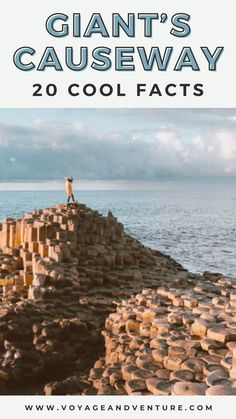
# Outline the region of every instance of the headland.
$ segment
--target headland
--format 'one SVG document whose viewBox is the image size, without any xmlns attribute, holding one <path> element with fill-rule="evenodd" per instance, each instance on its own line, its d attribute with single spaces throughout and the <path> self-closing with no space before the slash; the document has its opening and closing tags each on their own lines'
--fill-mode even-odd
<svg viewBox="0 0 236 419">
<path fill-rule="evenodd" d="M 206 272 L 202 275 L 192 274 L 168 256 L 146 247 L 126 233 L 122 224 L 109 211 L 106 217 L 82 204 L 60 205 L 51 208 L 36 210 L 26 214 L 19 220 L 7 219 L 0 226 L 0 394 L 44 394 L 48 395 L 71 394 L 96 395 L 224 395 L 236 394 L 236 279 Z"/>
</svg>

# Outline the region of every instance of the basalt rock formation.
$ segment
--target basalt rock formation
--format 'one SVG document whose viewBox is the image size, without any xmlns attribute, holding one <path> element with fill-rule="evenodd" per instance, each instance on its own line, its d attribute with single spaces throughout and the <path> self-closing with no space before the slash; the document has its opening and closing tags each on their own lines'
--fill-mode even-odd
<svg viewBox="0 0 236 419">
<path fill-rule="evenodd" d="M 216 274 L 193 275 L 169 257 L 145 247 L 125 232 L 123 227 L 111 213 L 105 217 L 81 204 L 73 204 L 69 206 L 62 205 L 25 214 L 21 220 L 6 219 L 0 228 L 0 394 L 36 394 L 57 395 L 61 394 L 106 395 L 175 395 L 236 394 L 236 280 Z"/>
<path fill-rule="evenodd" d="M 175 284 L 186 272 L 181 266 L 169 257 L 147 248 L 124 232 L 124 228 L 110 212 L 106 218 L 82 204 L 68 206 L 62 205 L 25 214 L 21 220 L 6 219 L 0 227 L 0 394 L 45 394 L 80 394 L 92 385 L 87 376 L 96 359 L 104 353 L 104 342 L 101 334 L 106 318 L 116 307 L 121 300 L 141 291 L 145 287 L 155 288 L 162 283 Z"/>
<path fill-rule="evenodd" d="M 84 394 L 147 395 L 236 395 L 236 280 L 217 277 L 207 274 L 201 278 L 183 278 L 173 286 L 164 285 L 156 290 L 146 289 L 131 298 L 120 303 L 115 313 L 110 314 L 106 321 L 105 329 L 102 333 L 105 339 L 106 354 L 95 363 L 89 374 L 92 388 L 85 390 Z"/>
</svg>

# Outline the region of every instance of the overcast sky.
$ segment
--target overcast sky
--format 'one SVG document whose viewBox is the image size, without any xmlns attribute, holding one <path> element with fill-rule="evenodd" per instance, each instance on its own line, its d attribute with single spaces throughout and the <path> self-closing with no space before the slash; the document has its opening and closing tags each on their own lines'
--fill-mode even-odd
<svg viewBox="0 0 236 419">
<path fill-rule="evenodd" d="M 0 181 L 59 180 L 70 174 L 76 179 L 101 180 L 149 180 L 185 177 L 201 178 L 207 176 L 236 177 L 236 109 L 171 110 L 159 109 L 86 109 L 42 109 L 17 109 L 9 110 L 0 110 Z"/>
</svg>

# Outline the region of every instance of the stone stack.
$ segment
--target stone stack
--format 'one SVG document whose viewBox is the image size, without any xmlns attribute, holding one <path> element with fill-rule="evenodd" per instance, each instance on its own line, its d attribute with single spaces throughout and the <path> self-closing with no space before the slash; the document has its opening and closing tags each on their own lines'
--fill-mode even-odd
<svg viewBox="0 0 236 419">
<path fill-rule="evenodd" d="M 20 220 L 6 219 L 0 228 L 0 393 L 16 394 L 42 394 L 44 386 L 46 394 L 78 394 L 91 385 L 87 378 L 87 374 L 93 363 L 103 351 L 103 341 L 101 333 L 106 317 L 111 313 L 122 298 L 127 298 L 133 293 L 141 292 L 143 286 L 154 288 L 161 284 L 172 283 L 177 277 L 177 282 L 188 276 L 187 272 L 175 261 L 159 252 L 150 250 L 124 232 L 124 228 L 110 212 L 106 217 L 81 204 L 76 205 L 61 205 L 28 213 Z"/>
</svg>

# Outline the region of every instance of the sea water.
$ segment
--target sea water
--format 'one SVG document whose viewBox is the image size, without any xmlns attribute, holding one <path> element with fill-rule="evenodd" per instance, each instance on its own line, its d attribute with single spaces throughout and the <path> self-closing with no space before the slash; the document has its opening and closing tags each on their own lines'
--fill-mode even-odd
<svg viewBox="0 0 236 419">
<path fill-rule="evenodd" d="M 151 189 L 99 190 L 85 190 L 75 191 L 75 195 L 79 202 L 98 210 L 105 216 L 109 210 L 123 223 L 127 232 L 147 246 L 170 255 L 184 266 L 194 272 L 201 273 L 206 270 L 217 272 L 236 277 L 236 259 L 235 255 L 236 243 L 236 187 L 233 183 L 225 187 L 223 183 L 211 185 L 201 184 L 196 185 L 191 183 L 174 186 L 164 186 Z M 59 203 L 65 202 L 65 194 L 63 190 L 16 190 L 8 190 L 0 190 L 0 220 L 9 217 L 19 218 L 25 212 L 40 208 L 49 207 Z"/>
</svg>

